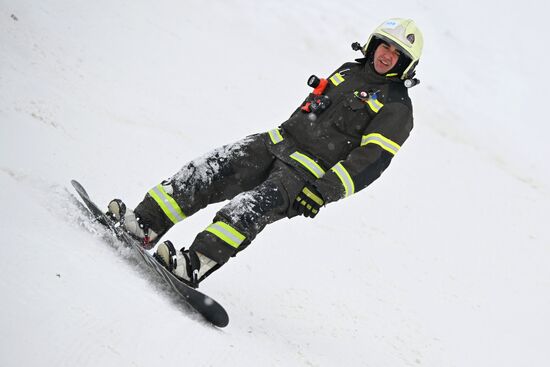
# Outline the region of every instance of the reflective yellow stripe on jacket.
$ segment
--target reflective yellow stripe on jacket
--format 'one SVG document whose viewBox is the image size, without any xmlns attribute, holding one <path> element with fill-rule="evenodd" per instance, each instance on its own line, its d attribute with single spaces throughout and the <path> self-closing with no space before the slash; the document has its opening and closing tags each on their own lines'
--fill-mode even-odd
<svg viewBox="0 0 550 367">
<path fill-rule="evenodd" d="M 174 224 L 186 218 L 186 217 L 180 207 L 172 197 L 166 192 L 161 184 L 160 184 L 148 191 L 149 194 L 161 208 L 165 214 Z"/>
<path fill-rule="evenodd" d="M 378 133 L 371 133 L 362 137 L 361 146 L 364 146 L 368 144 L 375 144 L 392 154 L 395 155 L 401 146 L 391 140 Z"/>
<path fill-rule="evenodd" d="M 273 144 L 277 144 L 283 141 L 284 139 L 280 132 L 279 128 L 268 131 L 268 133 Z"/>
<path fill-rule="evenodd" d="M 210 225 L 205 230 L 213 234 L 234 248 L 238 248 L 244 241 L 246 237 L 231 226 L 223 222 L 219 221 Z"/>
<path fill-rule="evenodd" d="M 338 177 L 342 183 L 345 191 L 345 197 L 347 197 L 351 195 L 355 192 L 355 187 L 354 182 L 349 173 L 341 163 L 341 161 L 331 168 L 331 169 Z"/>
<path fill-rule="evenodd" d="M 372 98 L 367 100 L 367 103 L 373 112 L 377 113 L 381 110 L 380 109 L 385 105 L 379 101 L 375 98 Z"/>
<path fill-rule="evenodd" d="M 340 73 L 337 72 L 332 76 L 328 79 L 333 83 L 334 86 L 337 86 L 346 80 L 344 78 Z"/>
<path fill-rule="evenodd" d="M 325 173 L 325 171 L 312 159 L 306 155 L 297 151 L 290 155 L 290 159 L 291 158 L 298 162 L 317 178 L 321 178 Z"/>
</svg>

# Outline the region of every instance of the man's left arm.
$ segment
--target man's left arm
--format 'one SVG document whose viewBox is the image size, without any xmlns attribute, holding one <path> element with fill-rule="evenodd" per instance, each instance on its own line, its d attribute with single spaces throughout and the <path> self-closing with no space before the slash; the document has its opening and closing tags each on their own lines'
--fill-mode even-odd
<svg viewBox="0 0 550 367">
<path fill-rule="evenodd" d="M 378 178 L 389 165 L 395 155 L 408 137 L 413 126 L 412 110 L 402 103 L 387 103 L 380 111 L 363 134 L 361 144 L 351 152 L 345 160 L 341 161 L 334 166 L 321 178 L 314 183 L 315 188 L 322 196 L 325 204 L 347 197 L 365 188 Z"/>
</svg>

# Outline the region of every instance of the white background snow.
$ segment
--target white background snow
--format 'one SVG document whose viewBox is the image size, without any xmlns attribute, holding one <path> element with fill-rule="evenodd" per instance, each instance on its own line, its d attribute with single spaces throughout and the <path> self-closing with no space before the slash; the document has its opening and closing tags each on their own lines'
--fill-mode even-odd
<svg viewBox="0 0 550 367">
<path fill-rule="evenodd" d="M 550 181 L 548 166 L 548 41 L 544 2 L 456 1 L 451 3 L 422 0 L 377 2 L 356 1 L 222 1 L 130 0 L 62 1 L 0 0 L 0 231 L 2 238 L 0 264 L 0 366 L 471 366 L 548 366 L 550 359 L 550 235 L 548 231 Z M 365 42 L 372 30 L 386 17 L 413 17 L 424 33 L 425 49 L 417 74 L 423 83 L 411 90 L 415 111 L 415 128 L 389 169 L 377 182 L 357 195 L 324 208 L 316 220 L 283 220 L 267 228 L 250 247 L 200 286 L 224 305 L 232 318 L 228 327 L 220 331 L 181 311 L 153 281 L 122 254 L 75 224 L 76 213 L 66 193 L 71 178 L 80 180 L 99 204 L 118 196 L 134 207 L 149 189 L 177 171 L 187 161 L 221 145 L 274 127 L 286 119 L 309 91 L 305 80 L 312 74 L 326 76 L 342 64 L 360 56 L 349 47 L 353 41 Z M 179 245 L 188 245 L 210 222 L 219 204 L 189 218 L 166 236 Z"/>
</svg>

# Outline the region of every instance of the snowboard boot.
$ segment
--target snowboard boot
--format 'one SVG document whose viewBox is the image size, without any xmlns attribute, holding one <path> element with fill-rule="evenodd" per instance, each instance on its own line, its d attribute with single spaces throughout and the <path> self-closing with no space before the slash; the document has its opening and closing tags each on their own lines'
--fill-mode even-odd
<svg viewBox="0 0 550 367">
<path fill-rule="evenodd" d="M 133 210 L 127 208 L 125 204 L 119 199 L 113 199 L 108 205 L 108 211 L 106 214 L 117 223 L 120 224 L 129 235 L 140 242 L 145 249 L 149 249 L 153 248 L 159 236 L 152 230 L 149 227 L 140 217 L 135 214 Z"/>
<path fill-rule="evenodd" d="M 194 251 L 186 250 L 183 248 L 177 252 L 171 241 L 164 241 L 158 245 L 157 249 L 153 256 L 156 260 L 179 279 L 194 288 L 198 287 L 200 281 L 220 267 L 216 262 L 202 254 Z"/>
</svg>

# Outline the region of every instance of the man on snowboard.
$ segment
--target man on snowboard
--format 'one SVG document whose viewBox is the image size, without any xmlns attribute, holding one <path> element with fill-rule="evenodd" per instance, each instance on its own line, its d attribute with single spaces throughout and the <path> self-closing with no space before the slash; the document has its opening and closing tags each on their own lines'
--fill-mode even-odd
<svg viewBox="0 0 550 367">
<path fill-rule="evenodd" d="M 204 279 L 249 245 L 265 226 L 280 219 L 302 215 L 313 218 L 324 205 L 349 196 L 365 188 L 381 175 L 407 138 L 413 127 L 412 107 L 407 88 L 418 82 L 414 77 L 423 46 L 422 34 L 411 19 L 390 19 L 375 29 L 368 41 L 361 49 L 365 57 L 343 65 L 326 79 L 311 78 L 307 83 L 315 89 L 291 116 L 277 128 L 267 132 L 249 136 L 238 142 L 224 146 L 190 162 L 168 180 L 164 181 L 149 191 L 142 202 L 132 211 L 119 198 L 109 202 L 108 214 L 149 250 L 175 224 L 210 204 L 226 200 L 230 200 L 216 215 L 211 225 L 197 235 L 189 249 L 176 250 L 170 241 L 160 242 L 154 255 L 166 268 L 187 284 L 196 287 Z"/>
</svg>

